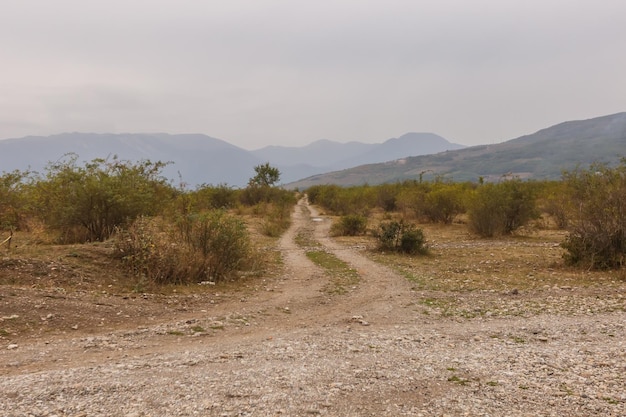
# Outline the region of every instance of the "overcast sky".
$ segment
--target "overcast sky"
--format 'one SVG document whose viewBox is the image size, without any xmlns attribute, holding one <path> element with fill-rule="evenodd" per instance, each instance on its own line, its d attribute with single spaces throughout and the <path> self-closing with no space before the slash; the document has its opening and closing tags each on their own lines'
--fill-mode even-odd
<svg viewBox="0 0 626 417">
<path fill-rule="evenodd" d="M 626 111 L 626 1 L 620 0 L 201 0 L 0 0 L 0 139 L 67 132 L 133 132 L 204 133 L 250 150 L 269 145 L 304 145 L 316 140 L 378 142 L 410 132 L 434 132 L 452 141 L 468 145 L 502 142 L 566 120 L 583 119 Z"/>
</svg>

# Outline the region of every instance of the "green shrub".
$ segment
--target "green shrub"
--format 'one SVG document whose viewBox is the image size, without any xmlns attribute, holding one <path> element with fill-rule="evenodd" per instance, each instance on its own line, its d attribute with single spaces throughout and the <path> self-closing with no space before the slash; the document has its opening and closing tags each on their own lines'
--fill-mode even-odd
<svg viewBox="0 0 626 417">
<path fill-rule="evenodd" d="M 234 207 L 238 202 L 239 194 L 239 190 L 234 189 L 225 184 L 221 184 L 216 186 L 203 184 L 204 185 L 199 186 L 193 191 L 182 193 L 187 199 L 188 209 L 187 207 L 187 212 L 198 212 L 209 209 L 229 209 Z"/>
<path fill-rule="evenodd" d="M 477 188 L 470 203 L 468 212 L 469 218 L 469 224 L 473 231 L 483 237 L 491 237 L 505 234 L 509 234 L 525 225 L 532 219 L 537 217 L 535 184 L 524 182 L 517 179 L 511 179 L 496 184 L 492 183 L 484 184 Z"/>
<path fill-rule="evenodd" d="M 402 223 L 395 221 L 390 222 L 385 222 L 380 224 L 378 232 L 376 236 L 379 242 L 379 249 L 384 250 L 396 251 L 400 247 L 401 241 L 401 233 Z"/>
<path fill-rule="evenodd" d="M 594 269 L 620 268 L 626 266 L 626 158 L 618 168 L 612 168 L 599 164 L 593 165 L 589 170 L 577 170 L 563 175 L 572 203 L 572 211 L 568 228 L 569 234 L 562 245 L 567 251 L 565 258 L 568 263 Z"/>
<path fill-rule="evenodd" d="M 425 237 L 421 229 L 410 228 L 404 231 L 401 238 L 400 244 L 401 252 L 409 254 L 425 254 L 427 251 L 427 247 L 425 243 Z"/>
<path fill-rule="evenodd" d="M 27 185 L 31 178 L 31 173 L 16 170 L 9 173 L 3 173 L 0 176 L 0 230 L 17 230 L 25 228 L 26 219 L 28 214 L 28 203 L 25 192 Z"/>
<path fill-rule="evenodd" d="M 464 212 L 465 210 L 464 202 L 465 198 L 465 190 L 462 184 L 436 184 L 430 192 L 425 196 L 424 213 L 430 221 L 438 223 L 451 224 L 456 216 Z"/>
<path fill-rule="evenodd" d="M 334 223 L 331 229 L 331 233 L 335 236 L 354 236 L 363 235 L 367 233 L 367 217 L 354 214 L 346 215 L 341 217 L 337 223 Z"/>
<path fill-rule="evenodd" d="M 404 221 L 392 221 L 390 222 L 384 222 L 379 225 L 379 229 L 376 235 L 379 242 L 379 249 L 400 252 L 410 254 L 423 254 L 427 253 L 428 249 L 425 241 L 425 237 L 422 230 L 417 228 L 412 224 L 405 223 Z"/>
<path fill-rule="evenodd" d="M 427 192 L 428 192 L 426 184 L 417 184 L 411 187 L 407 186 L 403 187 L 396 198 L 396 207 L 401 213 L 403 217 L 420 219 L 425 215 L 426 199 Z"/>
<path fill-rule="evenodd" d="M 241 213 L 247 212 L 257 217 L 261 218 L 261 228 L 260 230 L 262 234 L 271 237 L 278 237 L 291 226 L 291 213 L 293 208 L 297 201 L 297 195 L 293 192 L 276 188 L 266 188 L 272 193 L 272 197 L 270 201 L 261 201 L 251 206 L 245 206 L 248 210 L 240 210 Z"/>
<path fill-rule="evenodd" d="M 296 194 L 292 191 L 291 191 L 276 187 L 262 186 L 248 186 L 248 187 L 238 192 L 239 202 L 245 206 L 254 206 L 263 203 L 285 204 L 293 206 L 296 202 Z"/>
<path fill-rule="evenodd" d="M 145 161 L 135 163 L 120 161 L 115 158 L 111 160 L 96 159 L 81 166 L 77 164 L 77 155 L 69 155 L 68 159 L 48 165 L 46 177 L 39 180 L 33 188 L 34 200 L 38 215 L 51 230 L 58 232 L 62 243 L 71 243 L 75 241 L 101 241 L 107 239 L 115 229 L 126 224 L 141 215 L 158 215 L 173 197 L 173 190 L 161 175 L 161 171 L 166 163 Z"/>
</svg>

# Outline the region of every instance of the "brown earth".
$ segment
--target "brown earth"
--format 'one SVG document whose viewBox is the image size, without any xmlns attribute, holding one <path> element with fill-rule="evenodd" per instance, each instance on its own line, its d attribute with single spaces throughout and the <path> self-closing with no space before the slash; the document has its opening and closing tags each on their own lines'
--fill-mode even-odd
<svg viewBox="0 0 626 417">
<path fill-rule="evenodd" d="M 567 269 L 561 265 L 560 232 L 540 231 L 508 239 L 478 240 L 467 233 L 464 225 L 424 226 L 432 253 L 424 257 L 408 257 L 372 252 L 370 238 L 329 238 L 331 217 L 322 215 L 302 199 L 293 214 L 293 225 L 274 247 L 266 248 L 268 258 L 280 253 L 283 267 L 276 273 L 247 278 L 238 283 L 162 289 L 158 291 L 129 291 L 116 275 L 101 277 L 101 271 L 111 271 L 110 247 L 105 244 L 66 248 L 38 257 L 22 257 L 19 248 L 0 261 L 0 388 L 0 415 L 69 416 L 173 416 L 330 415 L 334 416 L 457 415 L 626 415 L 626 286 L 623 273 L 594 273 Z M 330 290 L 336 277 L 309 261 L 301 237 L 345 262 L 357 272 L 358 279 L 338 292 Z"/>
</svg>

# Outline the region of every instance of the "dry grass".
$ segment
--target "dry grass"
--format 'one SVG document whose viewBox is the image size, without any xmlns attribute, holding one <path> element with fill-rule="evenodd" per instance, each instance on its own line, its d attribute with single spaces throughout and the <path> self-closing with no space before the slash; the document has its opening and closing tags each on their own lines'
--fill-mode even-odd
<svg viewBox="0 0 626 417">
<path fill-rule="evenodd" d="M 113 246 L 109 243 L 95 243 L 75 245 L 59 245 L 38 243 L 30 234 L 17 232 L 14 237 L 11 252 L 4 252 L 0 260 L 0 284 L 5 284 L 28 286 L 33 288 L 64 287 L 79 289 L 83 287 L 87 288 L 95 284 L 106 285 L 112 285 L 123 280 L 123 273 L 117 268 L 118 262 L 112 258 Z"/>
<path fill-rule="evenodd" d="M 431 249 L 427 256 L 410 256 L 374 251 L 377 242 L 373 237 L 365 236 L 336 238 L 339 242 L 351 247 L 369 248 L 362 252 L 375 260 L 396 270 L 412 283 L 414 298 L 412 304 L 415 313 L 469 319 L 491 316 L 551 314 L 583 315 L 601 311 L 626 311 L 626 271 L 593 272 L 565 267 L 562 258 L 563 250 L 559 245 L 565 236 L 564 232 L 552 230 L 536 230 L 526 235 L 494 239 L 479 239 L 470 234 L 463 223 L 447 226 L 420 224 Z M 262 234 L 262 218 L 251 215 L 246 217 L 256 255 L 253 271 L 232 281 L 209 285 L 183 285 L 152 286 L 128 277 L 117 258 L 112 257 L 113 245 L 107 242 L 78 245 L 62 245 L 42 244 L 38 237 L 19 232 L 15 234 L 11 253 L 1 247 L 0 260 L 0 317 L 19 317 L 0 322 L 0 339 L 57 330 L 66 331 L 76 324 L 82 329 L 121 324 L 130 317 L 140 321 L 150 320 L 189 308 L 230 298 L 245 299 L 249 293 L 265 288 L 273 280 L 281 277 L 282 267 L 281 253 L 277 250 L 277 239 Z M 358 280 L 346 265 L 325 266 L 329 275 L 336 275 L 334 287 L 325 288 L 329 292 L 340 292 Z M 319 247 L 307 229 L 296 240 L 307 251 L 319 251 Z M 91 315 L 83 314 L 92 310 L 98 312 Z"/>
<path fill-rule="evenodd" d="M 277 239 L 265 236 L 257 230 L 262 220 L 254 216 L 247 216 L 246 221 L 251 234 L 253 249 L 252 269 L 235 280 L 203 285 L 157 285 L 130 277 L 118 257 L 112 256 L 115 249 L 112 242 L 65 245 L 56 245 L 42 242 L 40 235 L 21 232 L 15 233 L 10 253 L 4 247 L 0 248 L 0 341 L 60 332 L 90 333 L 127 325 L 131 320 L 134 325 L 169 319 L 190 309 L 199 309 L 231 299 L 245 299 L 249 293 L 253 293 L 281 275 L 282 267 L 281 253 L 276 249 Z"/>
<path fill-rule="evenodd" d="M 416 295 L 415 310 L 427 314 L 436 314 L 469 318 L 502 315 L 520 315 L 525 316 L 545 313 L 588 314 L 585 299 L 603 298 L 600 308 L 604 311 L 626 310 L 626 300 L 623 295 L 626 284 L 626 271 L 586 271 L 565 266 L 563 259 L 564 250 L 559 246 L 565 237 L 564 231 L 535 229 L 522 235 L 491 239 L 480 239 L 471 234 L 464 224 L 443 225 L 419 224 L 424 231 L 430 250 L 427 256 L 409 256 L 393 253 L 384 253 L 376 250 L 377 241 L 371 237 L 343 237 L 337 240 L 348 246 L 359 246 L 369 248 L 364 252 L 368 257 L 395 270 L 411 282 Z"/>
</svg>

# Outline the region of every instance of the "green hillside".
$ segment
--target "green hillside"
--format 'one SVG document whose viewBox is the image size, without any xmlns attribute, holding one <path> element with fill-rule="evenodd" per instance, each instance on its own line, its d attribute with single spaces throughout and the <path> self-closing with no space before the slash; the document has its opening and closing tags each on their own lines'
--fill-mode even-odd
<svg viewBox="0 0 626 417">
<path fill-rule="evenodd" d="M 570 170 L 580 166 L 584 167 L 594 162 L 614 164 L 626 155 L 626 112 L 587 120 L 565 122 L 532 134 L 498 144 L 477 146 L 430 155 L 417 156 L 378 164 L 371 164 L 311 177 L 289 184 L 293 188 L 305 188 L 318 184 L 356 185 L 365 183 L 376 184 L 412 179 L 427 178 L 439 176 L 456 181 L 476 181 L 481 177 L 488 181 L 494 181 L 505 175 L 512 175 L 527 179 L 559 179 L 563 170 Z"/>
</svg>

